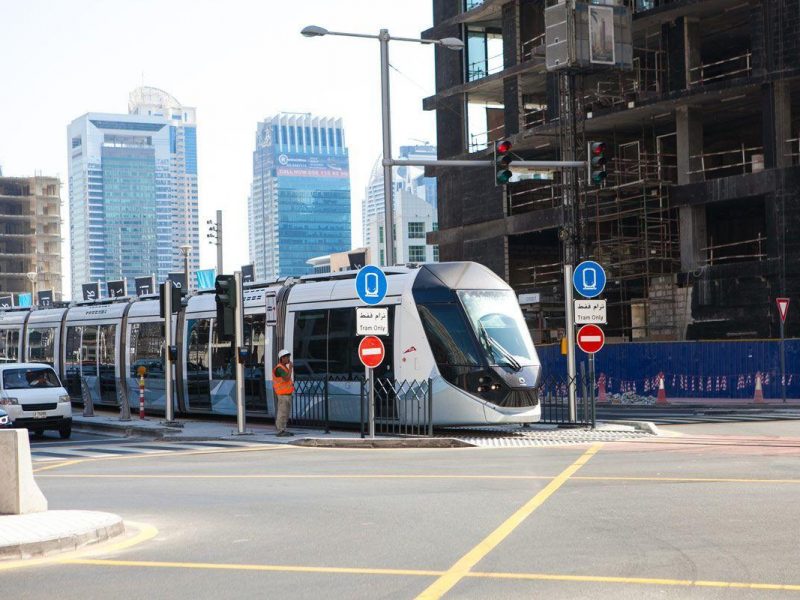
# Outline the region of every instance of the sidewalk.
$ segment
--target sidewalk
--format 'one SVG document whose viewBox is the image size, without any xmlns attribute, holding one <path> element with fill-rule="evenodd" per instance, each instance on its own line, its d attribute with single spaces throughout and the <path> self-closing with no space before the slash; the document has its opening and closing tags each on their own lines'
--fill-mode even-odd
<svg viewBox="0 0 800 600">
<path fill-rule="evenodd" d="M 110 513 L 74 510 L 52 510 L 43 512 L 20 515 L 0 515 L 0 561 L 7 560 L 37 558 L 53 553 L 74 550 L 83 546 L 104 541 L 124 533 L 125 529 L 121 517 Z"/>
</svg>

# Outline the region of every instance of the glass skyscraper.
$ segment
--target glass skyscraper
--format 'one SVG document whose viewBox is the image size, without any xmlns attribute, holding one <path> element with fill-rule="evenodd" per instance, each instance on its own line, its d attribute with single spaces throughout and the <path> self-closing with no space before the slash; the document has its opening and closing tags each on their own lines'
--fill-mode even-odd
<svg viewBox="0 0 800 600">
<path fill-rule="evenodd" d="M 281 113 L 258 123 L 256 135 L 256 146 L 253 155 L 253 179 L 248 206 L 250 259 L 254 265 L 256 278 L 261 279 L 308 274 L 313 270 L 307 263 L 310 258 L 348 250 L 351 243 L 351 215 L 348 153 L 341 119 L 317 117 L 307 113 Z"/>
<path fill-rule="evenodd" d="M 135 293 L 134 278 L 154 274 L 162 282 L 170 271 L 184 271 L 182 246 L 190 246 L 189 261 L 190 273 L 199 268 L 199 230 L 195 109 L 181 106 L 171 95 L 155 88 L 143 87 L 133 91 L 129 98 L 129 114 L 89 113 L 73 121 L 68 127 L 70 232 L 73 299 L 81 299 L 81 284 L 100 280 L 102 294 L 106 294 L 103 282 L 126 278 L 130 293 Z"/>
</svg>

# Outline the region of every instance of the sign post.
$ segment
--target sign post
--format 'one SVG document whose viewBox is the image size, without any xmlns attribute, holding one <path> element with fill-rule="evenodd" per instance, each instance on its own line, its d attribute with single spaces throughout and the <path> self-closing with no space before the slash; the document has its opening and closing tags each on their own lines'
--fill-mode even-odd
<svg viewBox="0 0 800 600">
<path fill-rule="evenodd" d="M 785 360 L 785 333 L 784 329 L 785 321 L 788 315 L 788 310 L 790 299 L 785 297 L 776 298 L 776 301 L 780 317 L 780 356 L 781 384 L 782 402 L 786 404 L 786 383 Z"/>
<path fill-rule="evenodd" d="M 375 336 L 368 336 L 363 338 L 359 344 L 358 351 L 359 358 L 364 366 L 368 369 L 369 391 L 368 421 L 369 423 L 369 437 L 374 440 L 375 434 L 375 402 L 374 379 L 374 369 L 382 363 L 385 357 L 385 348 L 381 339 Z"/>
<path fill-rule="evenodd" d="M 172 333 L 171 329 L 172 319 L 172 294 L 175 293 L 172 282 L 168 280 L 162 287 L 164 297 L 162 300 L 164 308 L 164 317 L 165 321 L 164 326 L 165 378 L 165 424 L 170 425 L 174 423 L 173 388 L 172 359 Z"/>
<path fill-rule="evenodd" d="M 236 288 L 236 303 L 234 311 L 235 383 L 235 393 L 237 412 L 237 435 L 246 435 L 246 422 L 244 394 L 244 366 L 243 362 L 245 358 L 244 352 L 243 331 L 243 279 L 241 271 L 234 271 L 234 284 Z"/>
<path fill-rule="evenodd" d="M 569 284 L 573 274 L 573 266 L 567 263 L 564 267 L 564 284 L 567 350 L 567 362 L 569 415 L 570 421 L 574 422 L 577 417 L 577 404 L 576 400 L 577 390 L 577 376 L 575 362 L 575 329 L 573 309 L 573 287 Z"/>
</svg>

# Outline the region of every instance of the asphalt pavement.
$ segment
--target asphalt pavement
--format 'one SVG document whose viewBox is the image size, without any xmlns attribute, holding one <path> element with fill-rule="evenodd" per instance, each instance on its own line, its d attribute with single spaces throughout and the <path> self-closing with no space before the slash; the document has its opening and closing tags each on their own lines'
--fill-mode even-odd
<svg viewBox="0 0 800 600">
<path fill-rule="evenodd" d="M 53 462 L 36 466 L 36 477 L 52 508 L 108 511 L 124 516 L 127 539 L 36 564 L 0 563 L 0 588 L 6 598 L 66 598 L 240 598 L 244 597 L 341 598 L 695 598 L 800 598 L 800 577 L 796 565 L 800 541 L 795 529 L 800 516 L 800 421 L 763 422 L 759 436 L 741 430 L 739 423 L 705 424 L 717 430 L 686 431 L 693 426 L 670 426 L 666 437 L 549 447 L 430 449 L 321 449 L 271 445 L 192 452 Z"/>
</svg>

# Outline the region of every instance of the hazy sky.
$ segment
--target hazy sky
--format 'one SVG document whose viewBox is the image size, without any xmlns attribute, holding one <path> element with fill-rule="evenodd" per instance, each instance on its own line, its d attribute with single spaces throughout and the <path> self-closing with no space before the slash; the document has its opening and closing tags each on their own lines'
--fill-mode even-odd
<svg viewBox="0 0 800 600">
<path fill-rule="evenodd" d="M 0 11 L 4 24 L 0 44 L 0 162 L 5 176 L 41 174 L 60 176 L 62 185 L 64 292 L 69 293 L 69 243 L 66 127 L 71 120 L 87 112 L 127 113 L 128 92 L 142 84 L 163 88 L 185 105 L 197 107 L 201 244 L 201 267 L 215 266 L 215 249 L 205 242 L 205 222 L 222 208 L 225 230 L 225 270 L 231 271 L 248 262 L 247 205 L 256 122 L 281 111 L 343 117 L 350 152 L 353 244 L 361 242 L 360 207 L 368 175 L 381 149 L 379 48 L 376 40 L 335 37 L 305 38 L 298 33 L 305 25 L 316 24 L 333 31 L 373 33 L 384 27 L 396 36 L 415 37 L 431 26 L 431 0 L 304 0 L 295 2 L 280 0 L 171 0 L 0 0 Z M 435 144 L 434 114 L 422 111 L 421 98 L 433 94 L 433 48 L 404 42 L 392 42 L 390 48 L 393 130 L 393 147 L 425 140 Z"/>
</svg>

